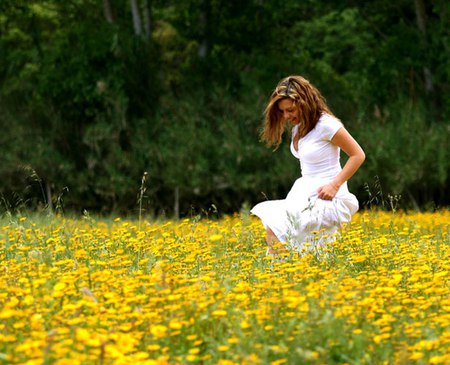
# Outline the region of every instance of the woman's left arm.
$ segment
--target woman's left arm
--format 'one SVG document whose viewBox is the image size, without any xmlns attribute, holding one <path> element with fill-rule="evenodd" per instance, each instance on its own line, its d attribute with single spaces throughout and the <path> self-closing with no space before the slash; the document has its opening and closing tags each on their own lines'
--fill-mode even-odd
<svg viewBox="0 0 450 365">
<path fill-rule="evenodd" d="M 363 150 L 357 142 L 343 126 L 336 133 L 331 140 L 332 143 L 341 148 L 349 157 L 341 172 L 338 174 L 332 182 L 319 188 L 318 191 L 318 196 L 320 199 L 329 200 L 333 199 L 337 193 L 341 185 L 351 178 L 365 160 L 365 154 Z"/>
</svg>

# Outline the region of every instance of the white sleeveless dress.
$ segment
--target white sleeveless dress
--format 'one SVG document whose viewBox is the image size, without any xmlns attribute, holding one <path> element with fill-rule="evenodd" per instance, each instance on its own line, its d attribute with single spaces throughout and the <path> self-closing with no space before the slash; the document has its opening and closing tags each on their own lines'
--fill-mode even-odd
<svg viewBox="0 0 450 365">
<path fill-rule="evenodd" d="M 356 197 L 350 193 L 346 182 L 341 186 L 333 200 L 318 199 L 318 188 L 331 182 L 341 172 L 340 157 L 340 148 L 330 142 L 335 134 L 343 125 L 337 118 L 328 114 L 323 114 L 313 130 L 299 140 L 297 152 L 293 144 L 293 138 L 297 132 L 298 126 L 293 127 L 290 149 L 293 155 L 300 160 L 301 177 L 296 180 L 286 198 L 282 200 L 265 201 L 252 208 L 251 213 L 259 217 L 265 228 L 269 227 L 281 242 L 285 242 L 290 249 L 302 253 L 311 250 L 318 250 L 323 244 L 335 240 L 337 229 L 345 222 L 349 222 L 353 214 L 357 212 L 359 206 Z"/>
</svg>

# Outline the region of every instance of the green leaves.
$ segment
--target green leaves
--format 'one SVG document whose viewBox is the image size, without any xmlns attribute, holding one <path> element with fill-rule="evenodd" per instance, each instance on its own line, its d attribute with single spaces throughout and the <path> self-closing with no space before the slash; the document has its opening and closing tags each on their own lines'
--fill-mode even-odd
<svg viewBox="0 0 450 365">
<path fill-rule="evenodd" d="M 259 143 L 258 133 L 266 100 L 277 81 L 288 74 L 302 74 L 311 80 L 323 93 L 332 109 L 365 148 L 368 159 L 351 183 L 357 192 L 376 175 L 403 196 L 418 195 L 448 203 L 442 192 L 448 181 L 447 124 L 450 117 L 449 98 L 450 73 L 448 65 L 448 5 L 442 0 L 416 7 L 423 2 L 377 0 L 365 3 L 317 0 L 277 2 L 254 0 L 244 2 L 236 0 L 143 1 L 127 1 L 0 1 L 0 121 L 3 131 L 0 141 L 4 153 L 0 173 L 3 184 L 0 194 L 23 195 L 22 201 L 29 201 L 32 196 L 19 166 L 31 166 L 53 192 L 70 187 L 64 203 L 74 208 L 133 210 L 142 171 L 149 171 L 149 198 L 155 211 L 170 211 L 178 198 L 182 215 L 194 206 L 209 207 L 212 202 L 223 211 L 238 210 L 244 202 L 284 196 L 298 173 L 298 166 L 285 147 L 274 154 Z M 423 138 L 410 138 L 410 109 L 417 134 Z M 425 146 L 414 159 L 416 144 Z M 136 34 L 136 14 L 140 21 L 140 35 Z M 418 26 L 417 14 L 427 21 Z"/>
</svg>

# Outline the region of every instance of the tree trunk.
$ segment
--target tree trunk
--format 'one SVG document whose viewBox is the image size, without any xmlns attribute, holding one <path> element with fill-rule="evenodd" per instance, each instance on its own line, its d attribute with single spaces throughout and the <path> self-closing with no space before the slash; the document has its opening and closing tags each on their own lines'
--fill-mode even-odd
<svg viewBox="0 0 450 365">
<path fill-rule="evenodd" d="M 146 39 L 148 42 L 151 38 L 152 24 L 152 22 L 151 1 L 147 0 L 143 0 L 143 12 L 144 30 Z"/>
<path fill-rule="evenodd" d="M 47 209 L 50 211 L 48 212 L 53 212 L 53 207 L 52 194 L 50 185 L 46 180 L 45 183 L 46 195 L 47 205 Z"/>
<path fill-rule="evenodd" d="M 142 27 L 141 20 L 138 3 L 137 0 L 130 0 L 133 23 L 134 30 L 136 35 L 138 36 L 142 35 Z"/>
<path fill-rule="evenodd" d="M 107 22 L 112 24 L 113 22 L 114 24 L 114 19 L 111 2 L 110 0 L 103 0 L 103 5 L 104 15 Z"/>
<path fill-rule="evenodd" d="M 210 50 L 210 27 L 211 7 L 210 0 L 202 0 L 202 9 L 199 21 L 199 26 L 201 30 L 201 36 L 200 43 L 198 49 L 198 54 L 199 58 L 205 58 Z"/>
<path fill-rule="evenodd" d="M 426 11 L 425 7 L 424 0 L 414 0 L 415 9 L 417 25 L 420 32 L 421 37 L 421 41 L 423 45 L 423 51 L 427 52 L 428 45 L 427 34 L 427 20 Z M 434 93 L 434 88 L 433 75 L 429 67 L 426 63 L 423 67 L 423 71 L 425 87 L 425 91 L 429 94 Z"/>
<path fill-rule="evenodd" d="M 176 187 L 174 190 L 174 217 L 177 219 L 179 219 L 180 214 L 179 211 L 179 187 Z"/>
</svg>

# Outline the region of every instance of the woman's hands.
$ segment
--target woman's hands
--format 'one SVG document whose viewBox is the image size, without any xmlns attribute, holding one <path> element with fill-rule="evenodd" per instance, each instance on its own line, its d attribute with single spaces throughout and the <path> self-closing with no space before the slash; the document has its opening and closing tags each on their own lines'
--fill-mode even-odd
<svg viewBox="0 0 450 365">
<path fill-rule="evenodd" d="M 325 200 L 332 200 L 336 195 L 339 189 L 337 185 L 333 183 L 329 183 L 329 184 L 323 186 L 318 189 L 318 198 Z"/>
</svg>

